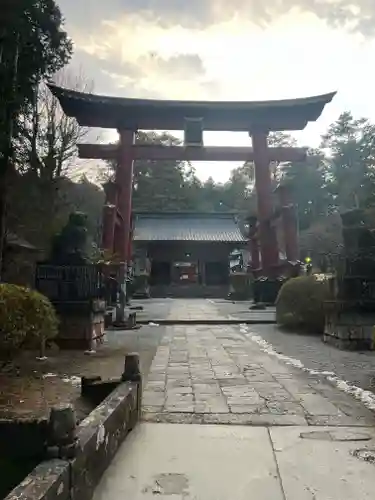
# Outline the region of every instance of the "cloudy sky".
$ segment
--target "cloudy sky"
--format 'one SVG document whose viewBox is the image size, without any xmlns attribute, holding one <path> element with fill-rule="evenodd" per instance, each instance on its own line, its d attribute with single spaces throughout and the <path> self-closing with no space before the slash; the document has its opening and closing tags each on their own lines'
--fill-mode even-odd
<svg viewBox="0 0 375 500">
<path fill-rule="evenodd" d="M 66 27 L 75 44 L 75 54 L 71 64 L 73 72 L 81 69 L 88 79 L 93 80 L 96 93 L 133 97 L 181 99 L 250 100 L 302 97 L 338 90 L 338 94 L 332 104 L 327 107 L 321 119 L 296 136 L 301 145 L 317 146 L 321 132 L 343 111 L 350 110 L 356 116 L 367 116 L 375 121 L 375 0 L 104 0 L 57 0 L 66 19 Z M 206 133 L 204 142 L 209 145 L 249 145 L 247 134 Z M 198 176 L 203 179 L 212 176 L 218 181 L 226 181 L 233 164 L 207 164 L 196 164 Z"/>
</svg>

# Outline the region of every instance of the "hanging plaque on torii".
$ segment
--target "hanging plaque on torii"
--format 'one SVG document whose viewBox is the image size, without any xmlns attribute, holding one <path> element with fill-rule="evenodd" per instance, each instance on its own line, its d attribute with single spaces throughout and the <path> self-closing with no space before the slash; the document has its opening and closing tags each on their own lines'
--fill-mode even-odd
<svg viewBox="0 0 375 500">
<path fill-rule="evenodd" d="M 203 117 L 194 118 L 196 117 L 184 117 L 184 143 L 185 147 L 203 147 L 203 136 L 204 132 L 203 123 Z"/>
</svg>

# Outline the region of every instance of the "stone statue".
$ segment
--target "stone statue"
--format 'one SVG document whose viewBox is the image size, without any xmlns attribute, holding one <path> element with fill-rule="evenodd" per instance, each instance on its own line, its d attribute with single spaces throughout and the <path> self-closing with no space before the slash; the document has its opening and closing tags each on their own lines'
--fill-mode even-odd
<svg viewBox="0 0 375 500">
<path fill-rule="evenodd" d="M 79 265 L 87 264 L 89 259 L 87 253 L 87 238 L 88 234 L 87 223 L 87 215 L 81 212 L 74 212 L 70 214 L 67 224 L 62 228 L 61 232 L 54 237 L 52 244 L 51 260 L 54 264 Z"/>
</svg>

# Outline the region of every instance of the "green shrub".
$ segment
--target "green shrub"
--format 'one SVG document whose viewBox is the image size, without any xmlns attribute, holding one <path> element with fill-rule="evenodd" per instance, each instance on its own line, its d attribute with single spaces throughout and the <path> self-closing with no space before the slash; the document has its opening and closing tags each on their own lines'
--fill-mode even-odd
<svg viewBox="0 0 375 500">
<path fill-rule="evenodd" d="M 276 319 L 278 324 L 284 327 L 295 329 L 301 329 L 316 333 L 323 333 L 325 320 L 324 315 L 324 302 L 330 299 L 331 296 L 327 280 L 318 280 L 313 276 L 301 276 L 287 281 L 282 287 L 278 295 L 276 303 Z"/>
<path fill-rule="evenodd" d="M 15 285 L 9 284 L 0 284 L 0 357 L 3 359 L 8 359 L 19 349 L 24 346 L 31 347 L 39 347 L 47 340 L 56 336 L 58 331 L 58 320 L 54 309 L 52 305 L 46 297 L 36 291 Z"/>
</svg>

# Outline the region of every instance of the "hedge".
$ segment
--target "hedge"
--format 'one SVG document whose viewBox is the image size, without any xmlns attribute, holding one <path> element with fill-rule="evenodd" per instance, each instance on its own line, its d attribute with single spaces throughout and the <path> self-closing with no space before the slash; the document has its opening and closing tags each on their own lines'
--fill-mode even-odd
<svg viewBox="0 0 375 500">
<path fill-rule="evenodd" d="M 330 292 L 327 280 L 319 280 L 314 276 L 301 276 L 287 281 L 280 289 L 276 303 L 276 317 L 277 323 L 281 326 L 293 329 L 299 329 L 316 333 L 323 333 L 325 320 L 324 311 L 324 302 L 330 299 Z"/>
<path fill-rule="evenodd" d="M 6 360 L 12 357 L 17 351 L 23 347 L 43 347 L 46 340 L 53 338 L 58 334 L 58 320 L 54 308 L 47 298 L 38 292 L 27 288 L 15 285 L 2 283 L 0 286 L 0 357 Z"/>
</svg>

